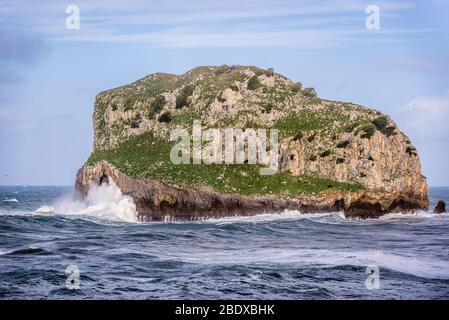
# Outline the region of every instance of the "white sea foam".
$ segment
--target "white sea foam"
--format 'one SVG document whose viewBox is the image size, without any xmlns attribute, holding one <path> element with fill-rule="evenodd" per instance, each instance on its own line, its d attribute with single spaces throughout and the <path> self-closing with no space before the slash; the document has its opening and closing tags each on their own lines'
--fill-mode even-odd
<svg viewBox="0 0 449 320">
<path fill-rule="evenodd" d="M 402 212 L 392 213 L 386 214 L 378 218 L 381 220 L 386 220 L 407 219 L 411 219 L 438 218 L 445 218 L 449 216 L 447 213 L 438 214 L 428 211 L 419 210 L 419 211 L 414 212 L 400 213 Z"/>
<path fill-rule="evenodd" d="M 38 214 L 50 214 L 52 213 L 65 216 L 84 216 L 115 221 L 138 222 L 136 206 L 132 198 L 123 194 L 114 182 L 106 183 L 99 186 L 94 184 L 90 186 L 89 191 L 85 199 L 76 201 L 71 197 L 64 198 L 58 201 L 51 207 L 46 205 L 39 208 L 33 213 Z"/>
<path fill-rule="evenodd" d="M 258 214 L 251 216 L 238 216 L 215 218 L 201 220 L 200 222 L 222 224 L 247 223 L 259 223 L 288 220 L 298 220 L 305 219 L 317 222 L 331 224 L 339 224 L 343 223 L 358 224 L 383 223 L 391 221 L 421 219 L 444 219 L 449 217 L 448 213 L 438 214 L 428 211 L 418 211 L 411 213 L 392 213 L 386 214 L 377 218 L 370 218 L 366 219 L 356 218 L 346 218 L 344 212 L 310 213 L 302 213 L 297 210 L 284 210 L 283 212 L 275 213 L 268 213 Z"/>
<path fill-rule="evenodd" d="M 11 198 L 9 199 L 4 199 L 3 202 L 5 202 L 18 203 L 19 201 L 15 198 Z"/>
<path fill-rule="evenodd" d="M 51 206 L 45 205 L 39 208 L 32 213 L 36 214 L 55 214 L 73 216 L 85 216 L 110 220 L 115 221 L 138 222 L 136 207 L 132 198 L 123 194 L 113 181 L 108 184 L 96 185 L 92 185 L 87 196 L 84 201 L 74 201 L 72 196 L 61 199 Z M 391 222 L 408 220 L 439 219 L 445 219 L 449 217 L 449 214 L 438 214 L 428 211 L 419 211 L 412 213 L 392 213 L 384 215 L 378 218 L 368 219 L 346 218 L 343 212 L 311 213 L 302 213 L 297 210 L 284 210 L 283 212 L 277 213 L 266 213 L 249 216 L 236 216 L 216 218 L 205 218 L 201 220 L 190 221 L 189 223 L 209 223 L 221 225 L 240 223 L 261 223 L 279 221 L 290 221 L 306 219 L 320 223 L 331 224 L 366 224 Z M 163 221 L 165 223 L 185 223 L 185 221 L 178 221 L 168 214 Z M 29 212 L 16 212 L 13 214 L 29 214 Z M 12 214 L 10 211 L 3 213 L 0 210 L 0 215 L 7 214 Z M 162 222 L 150 222 L 150 224 L 157 223 Z"/>
<path fill-rule="evenodd" d="M 328 217 L 335 216 L 344 218 L 344 214 L 340 212 L 318 213 L 302 213 L 296 210 L 287 210 L 277 213 L 268 213 L 258 214 L 251 216 L 237 216 L 217 218 L 206 219 L 201 221 L 208 223 L 224 224 L 245 223 L 257 223 L 270 222 L 275 221 L 308 219 Z"/>
<path fill-rule="evenodd" d="M 34 213 L 39 214 L 50 214 L 54 212 L 54 207 L 45 205 L 41 207 L 34 211 Z"/>
<path fill-rule="evenodd" d="M 290 264 L 297 267 L 306 267 L 310 268 L 317 267 L 334 267 L 338 266 L 351 265 L 364 267 L 374 265 L 382 269 L 387 269 L 412 275 L 425 278 L 442 279 L 449 279 L 449 266 L 447 262 L 433 258 L 408 256 L 395 254 L 378 250 L 366 250 L 362 251 L 317 249 L 269 248 L 264 248 L 248 246 L 248 248 L 239 248 L 239 250 L 218 250 L 212 255 L 208 249 L 183 252 L 169 253 L 169 258 L 175 259 L 190 263 L 200 263 L 213 265 L 240 264 Z"/>
</svg>

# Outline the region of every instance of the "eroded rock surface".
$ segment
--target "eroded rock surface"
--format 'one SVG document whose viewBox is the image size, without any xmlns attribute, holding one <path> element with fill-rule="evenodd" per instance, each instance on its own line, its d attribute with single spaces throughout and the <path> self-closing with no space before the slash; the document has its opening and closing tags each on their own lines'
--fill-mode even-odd
<svg viewBox="0 0 449 320">
<path fill-rule="evenodd" d="M 76 188 L 82 194 L 87 193 L 90 183 L 100 183 L 107 177 L 114 180 L 124 193 L 133 197 L 140 215 L 145 218 L 159 220 L 165 217 L 188 219 L 273 212 L 291 209 L 312 212 L 343 210 L 348 217 L 377 217 L 387 212 L 426 209 L 428 205 L 428 188 L 426 178 L 422 176 L 419 156 L 416 149 L 406 135 L 402 133 L 391 118 L 372 109 L 353 104 L 319 99 L 312 88 L 304 88 L 279 74 L 254 67 L 238 66 L 234 67 L 222 66 L 218 67 L 198 67 L 180 76 L 159 73 L 148 76 L 131 84 L 100 93 L 96 98 L 94 114 L 94 152 L 77 174 Z M 227 128 L 274 128 L 280 131 L 279 173 L 270 178 L 260 178 L 254 174 L 249 164 L 237 167 L 217 166 L 213 169 L 198 166 L 194 169 L 171 165 L 169 155 L 169 133 L 176 127 L 191 128 L 193 120 L 201 120 L 203 127 Z"/>
<path fill-rule="evenodd" d="M 438 213 L 438 214 L 442 213 L 446 213 L 446 205 L 444 201 L 439 201 L 436 206 L 434 210 L 434 213 Z"/>
</svg>

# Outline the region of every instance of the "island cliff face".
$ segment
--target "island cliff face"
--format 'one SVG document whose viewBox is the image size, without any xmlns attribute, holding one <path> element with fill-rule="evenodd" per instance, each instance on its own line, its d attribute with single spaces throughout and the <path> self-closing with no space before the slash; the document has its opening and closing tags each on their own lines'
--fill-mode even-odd
<svg viewBox="0 0 449 320">
<path fill-rule="evenodd" d="M 159 73 L 148 76 L 131 84 L 97 94 L 93 118 L 95 134 L 93 154 L 77 174 L 76 190 L 84 196 L 92 183 L 100 184 L 105 181 L 112 179 L 123 192 L 134 199 L 140 217 L 145 220 L 193 219 L 274 212 L 293 209 L 305 212 L 344 211 L 347 217 L 377 217 L 388 212 L 424 209 L 428 208 L 427 183 L 421 172 L 421 167 L 417 151 L 410 141 L 397 127 L 393 120 L 377 111 L 354 104 L 319 99 L 313 88 L 304 88 L 270 69 L 241 66 L 233 67 L 222 66 L 218 67 L 197 67 L 180 76 Z M 194 120 L 200 120 L 204 128 L 262 128 L 279 130 L 279 172 L 265 177 L 259 174 L 259 165 L 247 164 L 205 164 L 175 165 L 170 160 L 170 151 L 173 144 L 169 139 L 171 130 L 181 127 L 190 130 Z"/>
</svg>

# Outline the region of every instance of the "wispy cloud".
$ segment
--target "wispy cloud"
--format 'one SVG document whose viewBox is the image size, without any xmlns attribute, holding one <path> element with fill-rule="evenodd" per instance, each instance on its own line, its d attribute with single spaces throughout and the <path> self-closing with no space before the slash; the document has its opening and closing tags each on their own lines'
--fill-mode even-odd
<svg viewBox="0 0 449 320">
<path fill-rule="evenodd" d="M 185 1 L 173 0 L 134 1 L 125 3 L 121 1 L 73 1 L 81 10 L 81 30 L 65 30 L 64 21 L 66 17 L 64 5 L 59 1 L 48 1 L 44 4 L 26 0 L 17 2 L 10 1 L 0 6 L 0 17 L 7 19 L 17 16 L 12 23 L 19 24 L 21 28 L 28 28 L 59 41 L 94 42 L 136 42 L 154 46 L 179 47 L 290 46 L 308 48 L 320 48 L 339 45 L 351 39 L 356 40 L 365 30 L 365 8 L 372 2 L 364 0 L 349 0 L 345 1 L 329 0 L 316 1 L 268 0 Z M 392 14 L 413 8 L 414 3 L 384 0 L 376 2 L 385 18 Z M 399 28 L 389 28 L 376 33 L 384 38 L 393 39 L 399 34 L 406 34 Z M 407 33 L 421 32 L 419 30 L 407 29 Z"/>
<path fill-rule="evenodd" d="M 175 23 L 224 20 L 247 18 L 273 17 L 315 15 L 324 15 L 357 12 L 363 13 L 367 5 L 372 4 L 372 1 L 362 0 L 323 0 L 319 1 L 313 0 L 298 1 L 286 0 L 220 0 L 216 1 L 202 0 L 191 1 L 175 0 L 160 0 L 146 1 L 138 0 L 126 3 L 115 0 L 99 0 L 95 1 L 79 0 L 72 3 L 79 6 L 88 19 L 126 19 L 126 22 L 141 23 L 151 21 L 155 23 Z M 51 0 L 41 3 L 30 0 L 14 1 L 10 0 L 0 6 L 0 13 L 19 14 L 29 17 L 38 17 L 44 14 L 49 15 L 64 15 L 65 4 L 55 0 Z M 385 12 L 409 9 L 414 7 L 413 2 L 385 0 L 375 2 Z"/>
<path fill-rule="evenodd" d="M 422 96 L 417 97 L 408 103 L 406 106 L 405 114 L 406 124 L 416 135 L 422 138 L 429 138 L 433 140 L 441 139 L 442 140 L 449 138 L 449 129 L 447 125 L 447 121 L 449 118 L 449 89 L 444 95 Z"/>
<path fill-rule="evenodd" d="M 39 58 L 41 54 L 45 52 L 45 47 L 42 41 L 36 38 L 34 38 L 28 35 L 18 33 L 1 27 L 0 24 L 0 63 L 27 64 L 34 64 Z"/>
<path fill-rule="evenodd" d="M 377 66 L 383 69 L 388 70 L 395 70 L 417 72 L 428 72 L 445 73 L 449 73 L 449 58 L 431 57 L 419 57 L 415 58 L 410 58 L 396 59 L 388 61 L 381 61 L 377 63 Z"/>
<path fill-rule="evenodd" d="M 41 39 L 20 33 L 7 28 L 0 24 L 0 99 L 4 100 L 9 98 L 10 95 L 8 86 L 23 81 L 22 71 L 38 63 L 47 50 L 47 48 Z"/>
</svg>

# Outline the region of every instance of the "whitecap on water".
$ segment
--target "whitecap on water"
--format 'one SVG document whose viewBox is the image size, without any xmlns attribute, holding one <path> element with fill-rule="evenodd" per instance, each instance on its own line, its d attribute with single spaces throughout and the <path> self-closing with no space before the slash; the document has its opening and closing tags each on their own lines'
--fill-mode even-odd
<svg viewBox="0 0 449 320">
<path fill-rule="evenodd" d="M 266 213 L 258 214 L 250 216 L 237 216 L 217 218 L 213 218 L 201 220 L 201 222 L 211 223 L 223 225 L 223 224 L 246 223 L 258 223 L 288 220 L 313 219 L 317 219 L 329 217 L 344 218 L 344 214 L 341 212 L 315 213 L 302 213 L 296 210 L 284 210 L 283 212 L 275 213 Z"/>
<path fill-rule="evenodd" d="M 403 213 L 402 212 L 392 213 L 386 214 L 378 218 L 381 220 L 387 220 L 406 219 L 411 219 L 438 218 L 443 218 L 448 216 L 449 215 L 444 213 L 442 214 L 438 214 L 428 211 L 418 210 L 420 211 Z"/>
<path fill-rule="evenodd" d="M 49 214 L 54 212 L 54 207 L 49 206 L 45 205 L 41 207 L 34 211 L 35 214 Z"/>
<path fill-rule="evenodd" d="M 449 279 L 449 266 L 446 261 L 418 256 L 411 256 L 401 255 L 381 250 L 345 250 L 313 249 L 265 248 L 261 249 L 250 246 L 249 248 L 240 248 L 238 251 L 234 250 L 223 250 L 215 252 L 213 256 L 205 249 L 198 249 L 197 251 L 179 252 L 168 254 L 167 258 L 176 259 L 189 263 L 199 263 L 213 265 L 262 264 L 271 263 L 293 265 L 291 266 L 311 268 L 334 267 L 349 265 L 364 267 L 371 265 L 377 266 L 383 269 L 387 269 L 424 278 L 441 279 Z"/>
<path fill-rule="evenodd" d="M 82 200 L 74 200 L 73 197 L 67 197 L 58 201 L 51 207 L 46 205 L 37 209 L 34 213 L 39 214 L 47 214 L 51 213 L 64 216 L 74 216 L 95 218 L 121 222 L 138 222 L 136 206 L 132 198 L 123 194 L 114 181 L 100 185 L 91 184 L 87 196 Z"/>
<path fill-rule="evenodd" d="M 19 201 L 15 198 L 11 198 L 9 199 L 4 199 L 3 202 L 5 202 L 18 203 Z"/>
<path fill-rule="evenodd" d="M 431 218 L 444 218 L 449 216 L 448 214 L 437 214 L 427 211 L 419 211 L 412 213 L 392 213 L 384 215 L 378 218 L 370 218 L 364 219 L 355 217 L 347 218 L 342 211 L 335 212 L 315 213 L 303 213 L 297 210 L 289 210 L 287 209 L 282 212 L 257 214 L 249 216 L 234 216 L 215 218 L 205 218 L 187 222 L 192 223 L 208 223 L 222 225 L 241 223 L 261 223 L 281 221 L 291 221 L 304 219 L 325 224 L 371 224 L 393 222 L 402 219 L 406 220 L 410 218 L 424 219 Z M 164 223 L 184 223 L 184 221 L 178 221 L 169 216 L 164 216 Z"/>
</svg>

